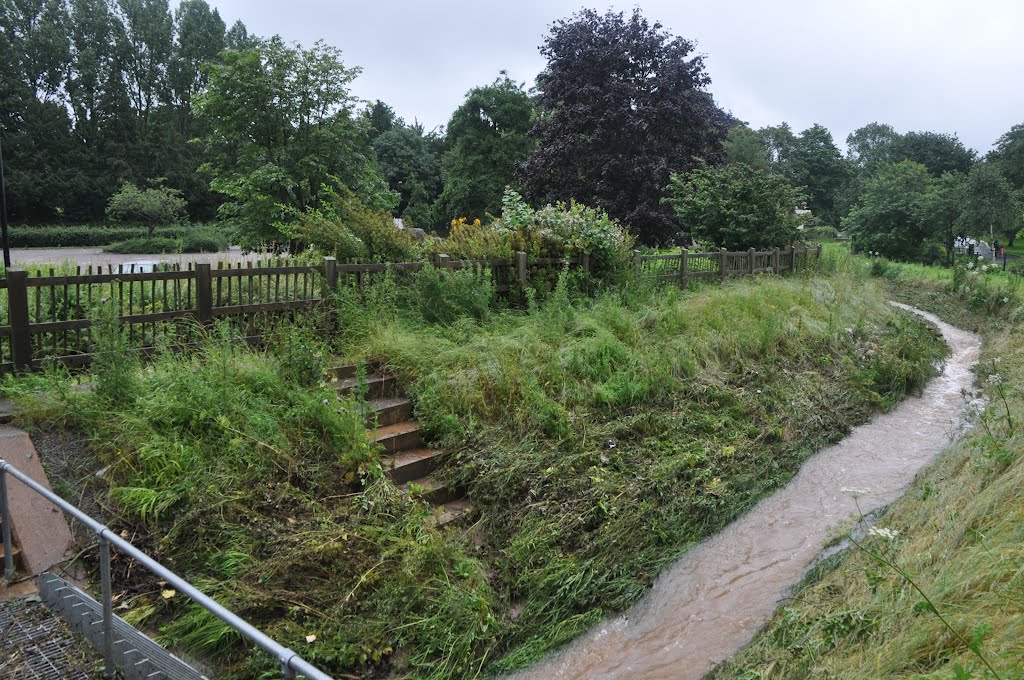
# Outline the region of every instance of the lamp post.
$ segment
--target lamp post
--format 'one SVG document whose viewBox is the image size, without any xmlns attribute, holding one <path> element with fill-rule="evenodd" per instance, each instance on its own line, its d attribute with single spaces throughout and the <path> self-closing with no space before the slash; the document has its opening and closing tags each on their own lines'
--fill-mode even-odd
<svg viewBox="0 0 1024 680">
<path fill-rule="evenodd" d="M 3 260 L 5 268 L 11 268 L 11 263 L 8 232 L 8 225 L 6 199 L 6 190 L 3 167 L 3 163 L 2 142 L 0 142 L 0 229 L 2 233 Z"/>
</svg>

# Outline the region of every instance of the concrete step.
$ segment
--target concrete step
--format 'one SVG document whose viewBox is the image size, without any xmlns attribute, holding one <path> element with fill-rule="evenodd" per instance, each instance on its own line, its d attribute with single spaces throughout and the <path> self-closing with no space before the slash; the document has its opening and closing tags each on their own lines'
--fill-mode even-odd
<svg viewBox="0 0 1024 680">
<path fill-rule="evenodd" d="M 461 495 L 457 490 L 449 488 L 445 483 L 432 476 L 428 476 L 411 480 L 400 487 L 403 493 L 409 494 L 411 485 L 418 487 L 418 492 L 417 497 L 433 505 L 441 505 L 458 499 Z"/>
<path fill-rule="evenodd" d="M 410 400 L 400 397 L 391 397 L 387 398 L 373 399 L 367 401 L 368 412 L 366 423 L 367 427 L 382 427 L 410 420 L 412 416 L 412 406 Z"/>
<path fill-rule="evenodd" d="M 394 377 L 378 374 L 366 375 L 367 399 L 377 399 L 394 396 L 396 388 L 396 382 Z M 360 387 L 360 381 L 358 377 L 351 377 L 339 380 L 335 384 L 335 388 L 341 393 L 347 395 L 353 394 Z"/>
<path fill-rule="evenodd" d="M 381 459 L 384 469 L 394 483 L 401 484 L 419 478 L 425 477 L 437 467 L 442 452 L 437 450 L 422 448 L 415 448 Z"/>
<path fill-rule="evenodd" d="M 414 421 L 407 421 L 402 422 L 378 428 L 369 432 L 371 439 L 382 446 L 387 453 L 394 454 L 410 449 L 422 447 L 422 435 L 419 424 Z"/>
<path fill-rule="evenodd" d="M 469 499 L 465 498 L 461 498 L 446 503 L 440 506 L 431 521 L 432 525 L 436 527 L 441 527 L 457 521 L 472 514 L 474 509 Z"/>
</svg>

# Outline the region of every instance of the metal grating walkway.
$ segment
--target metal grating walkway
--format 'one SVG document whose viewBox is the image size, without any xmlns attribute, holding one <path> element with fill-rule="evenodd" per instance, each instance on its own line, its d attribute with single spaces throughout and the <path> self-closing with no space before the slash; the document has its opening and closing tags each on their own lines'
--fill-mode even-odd
<svg viewBox="0 0 1024 680">
<path fill-rule="evenodd" d="M 103 675 L 93 670 L 103 667 L 95 665 L 99 658 L 86 641 L 72 631 L 66 623 L 40 602 L 31 600 L 0 601 L 0 680 L 92 680 Z"/>
</svg>

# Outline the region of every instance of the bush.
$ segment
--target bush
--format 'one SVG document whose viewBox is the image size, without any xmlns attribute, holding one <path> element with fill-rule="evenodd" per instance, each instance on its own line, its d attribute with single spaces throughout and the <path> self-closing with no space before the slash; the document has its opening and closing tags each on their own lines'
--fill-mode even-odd
<svg viewBox="0 0 1024 680">
<path fill-rule="evenodd" d="M 107 216 L 117 221 L 141 221 L 146 224 L 148 237 L 153 238 L 155 226 L 169 224 L 178 221 L 184 217 L 187 203 L 180 190 L 162 186 L 141 190 L 132 183 L 125 183 L 119 191 L 109 198 L 107 209 Z"/>
<path fill-rule="evenodd" d="M 427 322 L 449 325 L 461 318 L 473 318 L 479 320 L 486 318 L 496 300 L 496 291 L 490 270 L 482 267 L 457 270 L 441 270 L 427 264 L 422 270 L 416 272 L 411 289 L 412 306 Z"/>
<path fill-rule="evenodd" d="M 93 357 L 91 369 L 95 378 L 95 394 L 110 404 L 128 404 L 136 397 L 138 385 L 137 374 L 139 358 L 120 322 L 119 313 L 116 303 L 101 300 L 100 304 L 90 312 L 92 346 L 91 351 Z"/>
<path fill-rule="evenodd" d="M 295 228 L 296 235 L 314 247 L 343 261 L 354 259 L 367 259 L 377 262 L 398 262 L 419 260 L 422 253 L 421 240 L 409 231 L 397 228 L 390 213 L 376 211 L 368 207 L 349 189 L 341 187 L 336 191 L 331 191 L 328 199 L 319 210 L 308 211 L 301 216 Z"/>
<path fill-rule="evenodd" d="M 219 252 L 227 249 L 229 245 L 227 238 L 221 234 L 210 230 L 200 232 L 193 232 L 188 235 L 182 240 L 181 249 L 181 253 L 198 253 Z"/>
<path fill-rule="evenodd" d="M 469 223 L 464 219 L 453 221 L 449 239 L 432 242 L 434 252 L 450 254 L 454 258 L 478 259 L 509 258 L 518 250 L 534 257 L 561 257 L 590 252 L 592 271 L 603 276 L 612 269 L 629 261 L 635 240 L 628 232 L 604 212 L 575 202 L 548 205 L 535 211 L 514 190 L 506 190 L 503 200 L 503 212 L 502 217 L 487 225 L 482 224 L 479 220 Z"/>
<path fill-rule="evenodd" d="M 142 226 L 107 226 L 91 225 L 69 226 L 54 225 L 38 226 L 19 226 L 10 229 L 10 244 L 12 248 L 44 248 L 104 246 L 131 239 L 145 238 L 148 230 Z M 154 236 L 175 239 L 182 238 L 190 229 L 181 225 L 154 229 Z"/>
<path fill-rule="evenodd" d="M 111 244 L 104 248 L 104 252 L 123 254 L 143 254 L 176 253 L 181 252 L 181 241 L 174 239 L 158 237 L 159 238 L 135 238 Z"/>
</svg>

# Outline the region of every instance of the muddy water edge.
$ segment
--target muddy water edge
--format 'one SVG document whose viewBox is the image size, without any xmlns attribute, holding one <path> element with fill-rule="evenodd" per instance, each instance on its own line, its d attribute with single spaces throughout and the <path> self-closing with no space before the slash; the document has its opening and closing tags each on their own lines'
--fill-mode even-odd
<svg viewBox="0 0 1024 680">
<path fill-rule="evenodd" d="M 517 680 L 642 678 L 646 679 L 697 680 L 745 646 L 819 554 L 835 527 L 861 512 L 866 513 L 894 502 L 906 490 L 918 472 L 936 457 L 958 433 L 967 405 L 962 393 L 972 390 L 973 368 L 980 355 L 981 337 L 948 325 L 935 316 L 902 304 L 892 303 L 934 322 L 952 350 L 941 374 L 929 382 L 920 396 L 909 397 L 893 410 L 853 430 L 844 440 L 809 457 L 794 480 L 722 531 L 697 546 L 661 574 L 649 592 L 625 614 L 605 621 L 562 651 L 513 677 Z M 845 487 L 871 490 L 856 501 L 840 491 Z"/>
</svg>

